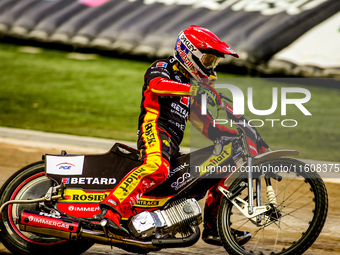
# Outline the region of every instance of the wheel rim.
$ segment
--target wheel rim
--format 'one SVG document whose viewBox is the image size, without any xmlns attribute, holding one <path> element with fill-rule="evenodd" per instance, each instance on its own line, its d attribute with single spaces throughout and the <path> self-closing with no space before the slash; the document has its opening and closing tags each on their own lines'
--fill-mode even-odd
<svg viewBox="0 0 340 255">
<path fill-rule="evenodd" d="M 37 203 L 32 204 L 12 204 L 8 206 L 8 216 L 10 227 L 7 223 L 5 226 L 10 234 L 12 229 L 18 235 L 23 239 L 27 241 L 35 244 L 44 245 L 53 245 L 64 242 L 66 241 L 58 238 L 48 237 L 34 234 L 20 230 L 18 224 L 15 224 L 14 219 L 18 218 L 20 213 L 23 208 L 37 211 L 38 209 Z M 52 181 L 44 176 L 45 172 L 41 172 L 34 175 L 30 177 L 21 183 L 15 190 L 11 196 L 10 200 L 23 200 L 39 198 L 44 196 L 51 185 Z"/>
<path fill-rule="evenodd" d="M 313 221 L 316 204 L 316 200 L 310 180 L 296 175 L 296 173 L 285 173 L 281 182 L 273 181 L 272 184 L 276 195 L 278 212 L 282 215 L 277 218 L 277 212 L 273 211 L 266 215 L 261 215 L 260 220 L 257 224 L 246 218 L 236 207 L 231 204 L 225 208 L 222 215 L 230 215 L 223 221 L 223 230 L 225 235 L 229 236 L 229 239 L 233 240 L 233 245 L 238 250 L 243 253 L 247 252 L 257 254 L 278 254 L 286 252 L 287 249 L 292 249 L 300 240 L 304 238 Z M 241 247 L 237 243 L 231 233 L 231 228 L 238 230 L 251 232 L 252 236 L 251 240 Z M 262 205 L 268 204 L 267 198 L 262 195 Z M 246 200 L 246 188 L 240 197 Z M 266 187 L 263 180 L 262 185 L 263 192 Z"/>
</svg>

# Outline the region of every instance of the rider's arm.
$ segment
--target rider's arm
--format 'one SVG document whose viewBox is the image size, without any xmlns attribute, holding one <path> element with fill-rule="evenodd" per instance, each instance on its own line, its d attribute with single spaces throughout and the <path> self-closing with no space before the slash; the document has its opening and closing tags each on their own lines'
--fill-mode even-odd
<svg viewBox="0 0 340 255">
<path fill-rule="evenodd" d="M 190 90 L 191 84 L 183 83 L 175 81 L 170 78 L 172 67 L 166 60 L 161 60 L 153 63 L 147 71 L 144 78 L 145 79 L 145 83 L 154 94 L 161 96 L 190 96 Z"/>
<path fill-rule="evenodd" d="M 150 90 L 157 95 L 166 96 L 189 96 L 190 94 L 190 90 L 191 84 L 181 83 L 161 77 L 157 77 L 150 80 L 149 85 Z"/>
<path fill-rule="evenodd" d="M 193 126 L 205 136 L 209 139 L 211 140 L 215 140 L 216 138 L 220 138 L 221 136 L 234 137 L 238 134 L 237 130 L 230 129 L 223 125 L 216 123 L 214 123 L 214 119 L 208 110 L 206 115 L 202 115 L 201 112 L 201 107 L 199 104 L 195 103 L 194 104 L 193 108 L 190 114 L 190 121 Z"/>
</svg>

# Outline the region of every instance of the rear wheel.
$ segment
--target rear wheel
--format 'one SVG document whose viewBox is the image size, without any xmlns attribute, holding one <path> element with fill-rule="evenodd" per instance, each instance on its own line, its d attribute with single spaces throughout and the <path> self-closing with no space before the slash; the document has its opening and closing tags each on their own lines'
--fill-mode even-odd
<svg viewBox="0 0 340 255">
<path fill-rule="evenodd" d="M 1 230 L 0 238 L 5 247 L 15 254 L 31 255 L 36 254 L 81 254 L 92 246 L 94 244 L 86 240 L 82 240 L 74 242 L 69 241 L 58 238 L 35 234 L 23 231 L 21 231 L 16 223 L 16 220 L 19 216 L 22 210 L 25 209 L 36 211 L 40 211 L 39 204 L 37 203 L 30 204 L 11 204 L 3 210 L 0 224 Z M 15 173 L 2 187 L 0 191 L 0 205 L 10 200 L 27 200 L 36 199 L 44 196 L 48 190 L 53 185 L 53 181 L 47 178 L 44 171 L 44 162 L 40 161 L 27 166 Z"/>
<path fill-rule="evenodd" d="M 263 162 L 261 165 L 273 170 L 282 177 L 281 182 L 271 178 L 272 185 L 275 195 L 277 203 L 274 205 L 268 201 L 266 190 L 266 184 L 263 178 L 269 175 L 261 175 L 261 193 L 262 205 L 269 205 L 272 209 L 269 211 L 251 219 L 246 218 L 228 199 L 224 197 L 220 206 L 218 218 L 219 234 L 223 244 L 228 253 L 233 255 L 248 254 L 301 254 L 311 246 L 321 232 L 327 215 L 328 201 L 326 188 L 320 176 L 302 162 L 294 159 L 289 159 L 283 158 Z M 252 237 L 245 245 L 239 245 L 236 241 L 231 229 L 251 232 Z M 228 190 L 232 190 L 247 183 L 247 177 L 246 172 L 242 177 L 236 180 Z M 246 188 L 237 196 L 248 202 L 248 189 Z M 254 201 L 256 201 L 256 195 L 254 190 Z"/>
</svg>

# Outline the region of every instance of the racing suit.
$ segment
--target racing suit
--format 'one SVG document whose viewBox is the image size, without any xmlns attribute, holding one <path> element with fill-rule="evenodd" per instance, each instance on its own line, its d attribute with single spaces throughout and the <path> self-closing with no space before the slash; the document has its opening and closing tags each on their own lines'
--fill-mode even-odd
<svg viewBox="0 0 340 255">
<path fill-rule="evenodd" d="M 193 109 L 190 115 L 192 124 L 201 131 L 204 135 L 212 140 L 216 138 L 212 134 L 216 135 L 216 128 L 220 131 L 227 132 L 232 136 L 237 135 L 237 130 L 231 130 L 221 125 L 213 128 L 212 123 L 212 118 L 208 115 L 205 117 L 195 112 L 200 112 L 200 105 L 192 105 L 190 94 L 190 79 L 189 75 L 173 56 L 168 58 L 154 62 L 146 72 L 142 92 L 141 112 L 139 118 L 138 142 L 137 143 L 138 148 L 141 152 L 141 157 L 143 161 L 142 165 L 130 171 L 104 200 L 100 203 L 101 207 L 104 206 L 112 207 L 122 215 L 133 206 L 144 193 L 152 189 L 166 180 L 170 169 L 170 158 L 179 154 L 179 145 L 182 140 L 189 115 L 190 109 Z"/>
</svg>

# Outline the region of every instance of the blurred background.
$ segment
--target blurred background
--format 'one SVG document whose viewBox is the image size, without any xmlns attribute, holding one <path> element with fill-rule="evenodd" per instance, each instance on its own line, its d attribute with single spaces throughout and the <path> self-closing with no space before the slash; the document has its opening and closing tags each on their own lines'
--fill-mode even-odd
<svg viewBox="0 0 340 255">
<path fill-rule="evenodd" d="M 313 116 L 299 116 L 299 110 L 284 118 L 296 118 L 301 124 L 291 129 L 264 127 L 261 132 L 273 149 L 288 148 L 301 150 L 303 158 L 340 161 L 340 132 L 338 126 L 340 122 L 339 88 L 340 68 L 340 1 L 336 0 L 127 0 L 0 0 L 0 125 L 10 127 L 135 141 L 144 73 L 153 60 L 171 55 L 178 33 L 192 24 L 203 26 L 214 32 L 240 55 L 240 59 L 226 58 L 218 66 L 219 78 L 257 78 L 254 82 L 254 106 L 266 110 L 271 103 L 271 85 L 263 77 L 307 77 L 317 81 L 297 84 L 274 83 L 276 87 L 288 86 L 305 87 L 311 92 L 312 98 L 305 106 Z M 248 84 L 240 86 L 245 93 Z M 183 144 L 188 146 L 190 142 L 187 137 Z"/>
</svg>

